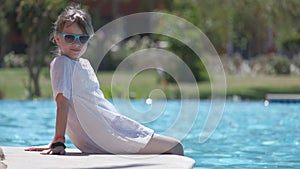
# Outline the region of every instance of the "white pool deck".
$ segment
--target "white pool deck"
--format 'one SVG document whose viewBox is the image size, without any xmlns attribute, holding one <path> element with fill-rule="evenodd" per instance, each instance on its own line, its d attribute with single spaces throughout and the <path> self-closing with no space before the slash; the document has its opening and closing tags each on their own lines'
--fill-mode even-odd
<svg viewBox="0 0 300 169">
<path fill-rule="evenodd" d="M 266 100 L 273 102 L 300 102 L 300 94 L 287 94 L 281 93 L 279 94 L 269 93 L 267 94 L 266 95 Z"/>
<path fill-rule="evenodd" d="M 67 155 L 42 155 L 38 152 L 32 152 L 24 151 L 24 147 L 0 147 L 3 149 L 5 156 L 5 160 L 2 162 L 6 164 L 8 169 L 74 169 L 192 169 L 195 163 L 193 159 L 183 156 L 173 155 L 124 155 L 82 154 L 79 150 L 75 149 L 67 149 Z"/>
</svg>

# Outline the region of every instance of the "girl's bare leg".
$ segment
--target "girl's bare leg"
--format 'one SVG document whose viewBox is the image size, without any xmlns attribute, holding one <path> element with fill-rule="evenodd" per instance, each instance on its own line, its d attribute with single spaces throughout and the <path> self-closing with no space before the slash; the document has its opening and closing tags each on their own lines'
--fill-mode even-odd
<svg viewBox="0 0 300 169">
<path fill-rule="evenodd" d="M 153 136 L 145 147 L 139 151 L 139 153 L 144 154 L 171 154 L 184 155 L 184 153 L 182 145 L 179 140 L 177 140 L 173 138 L 168 137 L 156 134 L 153 135 Z"/>
</svg>

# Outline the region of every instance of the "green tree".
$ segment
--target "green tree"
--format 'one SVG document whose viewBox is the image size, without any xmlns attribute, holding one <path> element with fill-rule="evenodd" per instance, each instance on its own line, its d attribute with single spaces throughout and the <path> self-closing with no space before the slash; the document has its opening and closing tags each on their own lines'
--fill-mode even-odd
<svg viewBox="0 0 300 169">
<path fill-rule="evenodd" d="M 41 92 L 39 82 L 39 77 L 46 58 L 49 56 L 49 49 L 50 45 L 49 36 L 49 32 L 51 32 L 52 25 L 58 15 L 65 6 L 67 1 L 63 0 L 42 0 L 21 0 L 17 10 L 18 15 L 17 18 L 18 25 L 27 44 L 28 45 L 26 53 L 26 65 L 29 75 L 29 80 L 26 86 L 29 93 L 29 98 L 37 97 L 41 96 Z"/>
<path fill-rule="evenodd" d="M 300 5 L 300 1 L 294 0 L 266 0 L 262 1 L 258 0 L 244 0 L 242 1 L 238 1 L 231 5 L 235 8 L 233 15 L 234 19 L 233 24 L 235 45 L 246 52 L 246 55 L 251 56 L 249 57 L 259 54 L 271 52 L 276 52 L 276 48 L 281 48 L 284 37 L 293 34 L 299 30 L 299 22 L 296 22 L 299 17 L 300 11 L 299 9 Z"/>
<path fill-rule="evenodd" d="M 10 31 L 11 24 L 10 26 L 9 22 L 9 18 L 10 20 L 12 18 L 16 8 L 17 4 L 15 1 L 7 0 L 5 0 L 5 1 L 1 3 L 0 10 L 0 40 L 1 44 L 0 49 L 0 62 L 6 53 L 8 46 L 9 43 L 7 43 Z"/>
<path fill-rule="evenodd" d="M 167 11 L 184 18 L 196 25 L 205 33 L 212 42 L 219 53 L 225 53 L 232 55 L 236 52 L 243 52 L 242 54 L 247 55 L 250 57 L 267 52 L 274 44 L 277 48 L 281 48 L 281 43 L 287 35 L 292 35 L 299 32 L 300 26 L 299 20 L 300 10 L 300 0 L 225 0 L 204 0 L 198 1 L 190 0 L 188 1 L 174 0 L 171 2 L 165 0 Z"/>
</svg>

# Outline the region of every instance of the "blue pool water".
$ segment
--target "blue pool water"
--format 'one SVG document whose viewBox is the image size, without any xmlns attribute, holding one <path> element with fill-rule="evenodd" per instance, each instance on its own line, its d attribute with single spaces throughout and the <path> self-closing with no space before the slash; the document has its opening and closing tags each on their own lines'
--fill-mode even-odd
<svg viewBox="0 0 300 169">
<path fill-rule="evenodd" d="M 222 118 L 216 130 L 206 142 L 199 144 L 199 136 L 210 105 L 209 101 L 201 101 L 198 116 L 193 125 L 193 127 L 182 141 L 185 149 L 185 155 L 196 160 L 196 164 L 195 169 L 222 168 L 252 168 L 268 168 L 272 169 L 277 168 L 300 168 L 300 104 L 288 104 L 272 103 L 268 106 L 264 106 L 263 102 L 226 102 L 225 109 Z M 54 132 L 55 120 L 55 103 L 49 99 L 44 101 L 0 101 L 0 146 L 26 146 L 47 144 L 52 138 Z M 175 121 L 178 114 L 176 113 L 180 107 L 180 101 L 168 101 L 163 114 L 153 121 L 146 124 L 160 134 Z M 138 108 L 148 108 L 144 101 L 132 101 L 131 103 Z M 75 147 L 69 142 L 67 142 L 68 147 Z M 193 104 L 198 103 L 198 101 L 189 101 Z M 190 112 L 180 112 L 184 114 Z"/>
</svg>

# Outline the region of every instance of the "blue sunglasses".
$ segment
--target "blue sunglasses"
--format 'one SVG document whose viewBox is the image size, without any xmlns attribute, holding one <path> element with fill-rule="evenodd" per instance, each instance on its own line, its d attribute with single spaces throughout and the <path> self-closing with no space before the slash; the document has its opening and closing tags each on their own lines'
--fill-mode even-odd
<svg viewBox="0 0 300 169">
<path fill-rule="evenodd" d="M 73 43 L 78 39 L 79 44 L 86 44 L 90 38 L 90 36 L 85 34 L 79 35 L 72 34 L 68 34 L 58 33 L 58 36 L 60 36 L 64 37 L 65 42 L 69 44 L 72 44 Z"/>
</svg>

